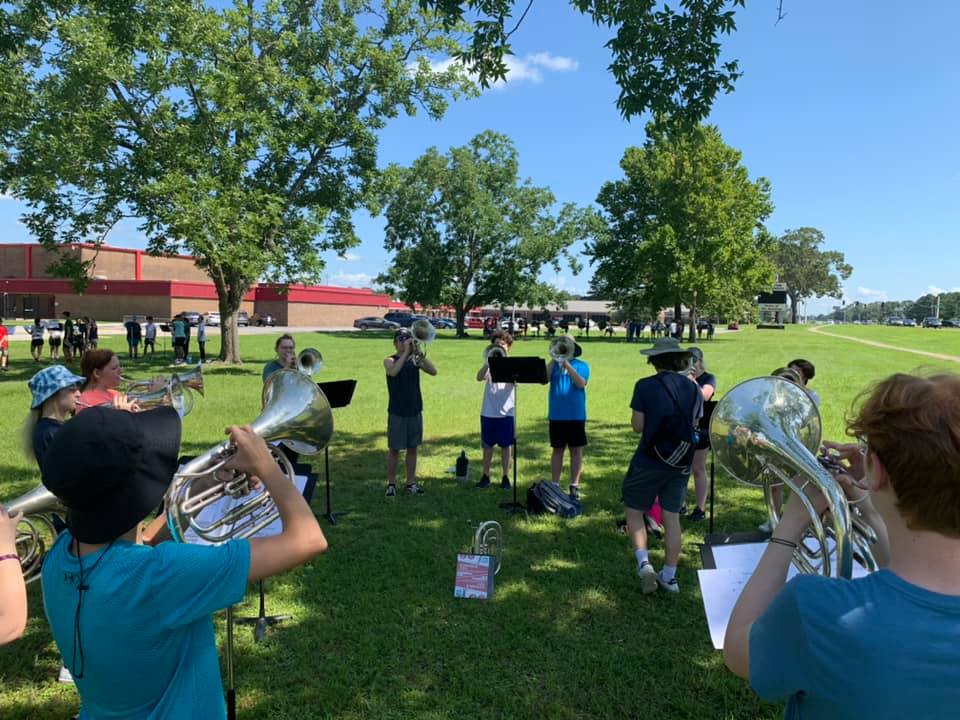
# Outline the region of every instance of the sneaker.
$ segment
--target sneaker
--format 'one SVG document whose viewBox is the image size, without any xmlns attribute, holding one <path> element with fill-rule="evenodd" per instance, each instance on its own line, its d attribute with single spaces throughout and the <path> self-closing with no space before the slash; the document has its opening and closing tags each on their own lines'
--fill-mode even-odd
<svg viewBox="0 0 960 720">
<path fill-rule="evenodd" d="M 503 475 L 500 485 L 501 489 L 510 489 L 511 487 L 510 479 L 507 475 Z"/>
<path fill-rule="evenodd" d="M 649 515 L 644 512 L 644 519 L 647 532 L 655 537 L 659 540 L 663 538 L 663 528 Z"/>
<path fill-rule="evenodd" d="M 579 486 L 575 485 L 570 485 L 569 495 L 570 499 L 574 501 L 579 501 L 580 497 Z"/>
<path fill-rule="evenodd" d="M 491 483 L 489 476 L 484 474 L 481 478 L 480 481 L 475 484 L 475 488 L 481 488 L 481 489 L 489 487 Z"/>
<path fill-rule="evenodd" d="M 687 520 L 696 522 L 704 520 L 706 516 L 705 511 L 697 507 L 687 516 Z"/>
<path fill-rule="evenodd" d="M 62 664 L 58 676 L 58 682 L 60 683 L 69 684 L 74 682 L 71 672 Z"/>
<path fill-rule="evenodd" d="M 772 527 L 769 520 L 757 526 L 761 532 L 770 533 L 772 532 Z"/>
<path fill-rule="evenodd" d="M 386 489 L 385 496 L 388 497 L 395 497 L 397 493 L 395 484 L 388 484 Z"/>
<path fill-rule="evenodd" d="M 687 515 L 688 511 L 686 504 L 683 504 L 680 509 L 678 513 L 679 517 L 683 517 Z"/>
<path fill-rule="evenodd" d="M 420 484 L 416 482 L 406 485 L 405 489 L 408 494 L 423 494 L 424 490 Z"/>
<path fill-rule="evenodd" d="M 662 572 L 656 574 L 656 584 L 661 588 L 672 593 L 679 593 L 679 584 L 675 575 L 670 581 L 663 580 Z"/>
<path fill-rule="evenodd" d="M 640 579 L 641 591 L 644 594 L 650 594 L 656 592 L 658 585 L 658 576 L 652 565 L 648 562 L 643 562 L 637 572 Z"/>
</svg>

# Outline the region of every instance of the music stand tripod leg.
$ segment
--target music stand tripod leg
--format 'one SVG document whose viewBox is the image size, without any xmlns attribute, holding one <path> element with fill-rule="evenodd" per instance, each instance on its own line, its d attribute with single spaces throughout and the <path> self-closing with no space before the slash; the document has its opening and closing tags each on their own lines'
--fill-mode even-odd
<svg viewBox="0 0 960 720">
<path fill-rule="evenodd" d="M 506 510 L 511 513 L 523 512 L 527 516 L 527 511 L 526 507 L 518 502 L 517 496 L 518 472 L 517 474 L 518 460 L 518 404 L 519 394 L 518 390 L 519 384 L 515 382 L 514 411 L 514 435 L 515 433 L 513 448 L 513 502 L 499 503 L 499 507 Z"/>
<path fill-rule="evenodd" d="M 238 618 L 234 621 L 241 625 L 254 625 L 254 641 L 259 642 L 265 637 L 268 627 L 279 623 L 292 617 L 291 615 L 285 615 L 267 616 L 265 612 L 265 596 L 263 582 L 262 579 L 259 583 L 259 613 L 257 617 L 249 617 Z"/>
<path fill-rule="evenodd" d="M 337 516 L 347 515 L 350 511 L 343 511 L 333 512 L 331 508 L 331 498 L 330 475 L 329 456 L 328 447 L 324 447 L 325 473 L 325 484 L 326 506 L 326 512 L 322 517 L 326 518 L 333 526 L 337 524 Z"/>
<path fill-rule="evenodd" d="M 711 535 L 714 531 L 714 498 L 715 476 L 715 472 L 713 455 L 711 448 L 710 474 L 709 497 L 710 508 L 709 521 L 709 532 Z"/>
</svg>

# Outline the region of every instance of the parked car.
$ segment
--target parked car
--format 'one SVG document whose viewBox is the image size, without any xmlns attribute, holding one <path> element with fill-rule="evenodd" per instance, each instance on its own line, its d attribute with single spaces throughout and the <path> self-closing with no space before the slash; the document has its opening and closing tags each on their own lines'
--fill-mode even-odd
<svg viewBox="0 0 960 720">
<path fill-rule="evenodd" d="M 261 314 L 257 314 L 254 316 L 255 326 L 265 326 L 274 327 L 276 324 L 275 316 L 265 313 Z"/>
<path fill-rule="evenodd" d="M 942 327 L 960 328 L 960 318 L 951 318 L 953 319 L 943 320 L 942 323 Z"/>
<path fill-rule="evenodd" d="M 509 317 L 505 317 L 500 322 L 500 328 L 512 332 L 519 330 L 523 330 L 526 326 L 526 320 L 523 318 L 517 318 L 514 320 Z"/>
<path fill-rule="evenodd" d="M 396 322 L 375 316 L 369 316 L 354 320 L 353 326 L 362 330 L 374 329 L 395 330 L 401 326 Z"/>
<path fill-rule="evenodd" d="M 216 312 L 210 312 L 206 314 L 206 325 L 212 327 L 219 327 L 221 324 L 221 320 L 220 313 L 215 311 Z"/>
<path fill-rule="evenodd" d="M 739 330 L 739 324 L 736 322 L 730 322 L 727 327 L 728 330 Z"/>
<path fill-rule="evenodd" d="M 941 321 L 935 317 L 928 317 L 923 320 L 922 326 L 926 328 L 940 328 L 942 325 Z"/>
<path fill-rule="evenodd" d="M 384 319 L 397 323 L 400 327 L 410 327 L 413 322 L 416 318 L 412 313 L 399 311 L 392 311 L 384 314 Z"/>
<path fill-rule="evenodd" d="M 430 318 L 430 321 L 436 329 L 456 329 L 457 325 L 455 320 L 448 318 L 438 318 Z"/>
<path fill-rule="evenodd" d="M 903 320 L 903 326 L 906 327 L 916 327 L 917 325 L 916 321 L 911 318 L 907 318 Z"/>
<path fill-rule="evenodd" d="M 465 320 L 465 324 L 467 328 L 472 329 L 482 329 L 484 326 L 484 318 L 476 316 L 468 316 Z"/>
<path fill-rule="evenodd" d="M 199 324 L 201 317 L 201 313 L 197 311 L 181 311 L 179 314 L 188 322 L 190 326 L 195 327 Z"/>
<path fill-rule="evenodd" d="M 888 318 L 886 325 L 891 326 L 903 326 L 904 322 L 903 318 L 895 317 Z"/>
<path fill-rule="evenodd" d="M 245 327 L 250 325 L 250 318 L 247 312 L 242 310 L 237 313 L 237 323 L 238 327 Z"/>
</svg>

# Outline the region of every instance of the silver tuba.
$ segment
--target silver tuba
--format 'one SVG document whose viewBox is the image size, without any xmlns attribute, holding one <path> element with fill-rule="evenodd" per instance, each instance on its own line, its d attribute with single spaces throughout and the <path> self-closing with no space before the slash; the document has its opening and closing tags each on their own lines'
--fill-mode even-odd
<svg viewBox="0 0 960 720">
<path fill-rule="evenodd" d="M 575 354 L 576 344 L 573 338 L 567 335 L 555 338 L 550 344 L 548 352 L 553 360 L 557 362 L 574 359 Z"/>
<path fill-rule="evenodd" d="M 318 350 L 311 348 L 307 348 L 300 352 L 297 359 L 297 370 L 302 373 L 308 376 L 312 376 L 321 370 L 324 363 L 321 355 Z"/>
<path fill-rule="evenodd" d="M 57 534 L 50 516 L 54 512 L 64 512 L 65 509 L 60 500 L 42 485 L 38 486 L 4 506 L 11 516 L 23 511 L 24 516 L 18 524 L 15 543 L 23 576 L 27 584 L 39 579 L 44 555 Z"/>
<path fill-rule="evenodd" d="M 502 549 L 502 530 L 500 524 L 495 521 L 485 521 L 478 526 L 473 539 L 472 554 L 491 556 L 495 565 L 494 575 L 498 573 L 501 567 Z"/>
<path fill-rule="evenodd" d="M 871 528 L 861 521 L 856 510 L 852 509 L 836 479 L 822 467 L 816 456 L 821 441 L 821 418 L 815 404 L 803 388 L 783 378 L 766 376 L 744 381 L 730 390 L 717 404 L 710 422 L 710 440 L 715 458 L 733 477 L 749 485 L 763 488 L 771 526 L 775 528 L 779 520 L 771 491 L 775 485 L 786 485 L 801 500 L 811 517 L 811 525 L 795 553 L 792 561 L 800 573 L 819 574 L 851 578 L 854 555 L 869 572 L 877 568 L 869 545 L 877 539 Z M 824 523 L 803 490 L 809 482 L 827 498 L 829 512 Z"/>
<path fill-rule="evenodd" d="M 247 475 L 222 468 L 234 453 L 231 442 L 225 441 L 192 460 L 177 472 L 165 496 L 165 513 L 168 527 L 174 540 L 181 542 L 201 542 L 217 544 L 233 539 L 250 537 L 275 521 L 279 516 L 276 506 L 264 488 L 252 490 Z M 289 369 L 273 372 L 265 386 L 265 404 L 262 412 L 251 424 L 253 431 L 266 441 L 294 440 L 299 446 L 315 453 L 327 446 L 333 432 L 333 418 L 329 403 L 319 387 L 305 374 Z M 292 483 L 295 471 L 286 456 L 275 447 L 271 447 L 272 454 Z"/>
<path fill-rule="evenodd" d="M 418 365 L 426 355 L 426 346 L 434 340 L 437 332 L 436 329 L 429 320 L 421 318 L 412 323 L 410 329 L 415 348 L 414 355 L 414 363 Z"/>
</svg>

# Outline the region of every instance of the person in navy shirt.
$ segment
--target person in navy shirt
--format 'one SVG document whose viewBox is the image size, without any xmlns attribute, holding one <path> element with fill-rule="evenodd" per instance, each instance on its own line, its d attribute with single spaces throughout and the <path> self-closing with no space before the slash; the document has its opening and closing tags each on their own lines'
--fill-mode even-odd
<svg viewBox="0 0 960 720">
<path fill-rule="evenodd" d="M 569 447 L 570 461 L 570 496 L 574 499 L 579 499 L 583 460 L 583 449 L 587 443 L 585 425 L 587 417 L 585 389 L 589 380 L 590 372 L 588 363 L 578 359 L 582 353 L 582 347 L 575 342 L 574 360 L 552 360 L 546 365 L 550 384 L 548 405 L 549 435 L 552 449 L 551 472 L 553 482 L 559 484 L 563 466 L 564 450 Z"/>
<path fill-rule="evenodd" d="M 706 461 L 709 448 L 709 434 L 705 432 L 701 435 L 693 461 L 692 472 L 694 478 L 695 496 L 695 509 L 686 516 L 689 521 L 702 521 L 705 517 L 705 508 L 708 491 Z M 702 350 L 697 347 L 687 347 L 692 357 L 692 363 L 690 375 L 700 388 L 704 402 L 711 400 L 717 390 L 717 380 L 714 374 L 707 371 Z"/>
<path fill-rule="evenodd" d="M 784 718 L 831 719 L 956 718 L 960 707 L 960 375 L 949 374 L 921 377 L 895 373 L 868 391 L 846 428 L 857 444 L 824 443 L 843 457 L 848 474 L 837 477 L 849 497 L 879 538 L 873 549 L 881 570 L 855 580 L 801 574 L 785 583 L 793 552 L 811 520 L 801 501 L 793 493 L 757 567 L 735 605 L 726 630 L 723 658 L 731 671 L 748 680 L 760 697 L 770 701 L 787 701 Z M 807 483 L 808 498 L 821 512 L 827 506 L 820 493 Z"/>
<path fill-rule="evenodd" d="M 93 407 L 64 425 L 54 438 L 42 462 L 42 482 L 69 509 L 68 526 L 45 556 L 42 570 L 43 602 L 52 635 L 72 674 L 82 702 L 79 720 L 122 718 L 126 720 L 215 720 L 227 718 L 211 614 L 242 600 L 247 583 L 281 573 L 305 562 L 326 549 L 326 539 L 306 501 L 273 460 L 263 440 L 247 426 L 227 428 L 236 453 L 227 466 L 256 476 L 268 490 L 280 513 L 282 532 L 274 537 L 231 540 L 217 547 L 164 542 L 154 547 L 136 544 L 141 523 L 160 502 L 176 470 L 180 439 L 180 417 L 173 408 L 165 407 L 135 414 L 107 407 Z"/>
</svg>

